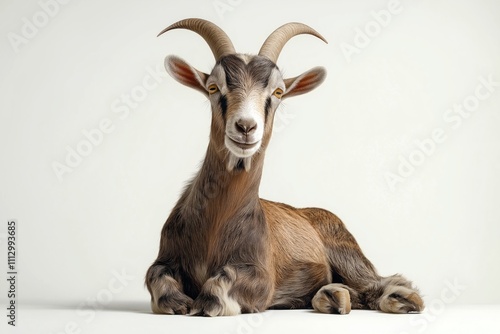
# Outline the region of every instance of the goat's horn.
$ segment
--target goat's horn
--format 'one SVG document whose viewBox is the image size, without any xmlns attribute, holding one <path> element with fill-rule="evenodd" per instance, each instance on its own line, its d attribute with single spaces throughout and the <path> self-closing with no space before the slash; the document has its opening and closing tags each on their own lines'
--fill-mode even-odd
<svg viewBox="0 0 500 334">
<path fill-rule="evenodd" d="M 280 53 L 285 44 L 293 37 L 300 34 L 308 34 L 313 35 L 328 43 L 325 38 L 316 31 L 310 27 L 301 23 L 293 22 L 285 24 L 278 28 L 266 39 L 261 48 L 259 52 L 259 56 L 264 56 L 276 63 Z"/>
<path fill-rule="evenodd" d="M 184 19 L 173 24 L 161 31 L 158 35 L 159 36 L 170 30 L 179 28 L 191 30 L 191 31 L 195 32 L 205 39 L 212 51 L 216 60 L 219 60 L 222 56 L 235 53 L 234 47 L 230 39 L 224 31 L 216 25 L 203 19 L 192 18 L 190 19 Z"/>
</svg>

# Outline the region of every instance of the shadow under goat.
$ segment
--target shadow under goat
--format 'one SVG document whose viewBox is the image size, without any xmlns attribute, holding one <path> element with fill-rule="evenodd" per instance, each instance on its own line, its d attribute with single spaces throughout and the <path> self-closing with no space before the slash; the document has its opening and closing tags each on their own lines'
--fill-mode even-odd
<svg viewBox="0 0 500 334">
<path fill-rule="evenodd" d="M 327 42 L 321 35 L 311 28 L 301 23 L 288 23 L 275 30 L 266 40 L 257 55 L 237 54 L 229 37 L 213 23 L 200 19 L 186 19 L 173 24 L 159 34 L 179 28 L 192 30 L 204 38 L 215 56 L 216 64 L 210 74 L 200 72 L 178 57 L 169 56 L 164 60 L 167 71 L 176 80 L 203 93 L 210 100 L 212 111 L 210 139 L 204 161 L 196 176 L 189 182 L 162 229 L 159 255 L 146 274 L 146 284 L 151 296 L 151 305 L 153 313 L 219 316 L 262 311 L 269 308 L 302 308 L 313 307 L 317 312 L 347 314 L 352 309 L 372 309 L 395 313 L 419 312 L 425 307 L 418 291 L 411 282 L 399 275 L 380 277 L 341 220 L 331 212 L 316 208 L 297 209 L 288 205 L 258 198 L 265 152 L 271 137 L 274 115 L 281 100 L 311 91 L 322 83 L 326 75 L 325 68 L 314 68 L 294 78 L 284 79 L 276 64 L 280 52 L 289 39 L 299 34 L 311 34 Z"/>
</svg>

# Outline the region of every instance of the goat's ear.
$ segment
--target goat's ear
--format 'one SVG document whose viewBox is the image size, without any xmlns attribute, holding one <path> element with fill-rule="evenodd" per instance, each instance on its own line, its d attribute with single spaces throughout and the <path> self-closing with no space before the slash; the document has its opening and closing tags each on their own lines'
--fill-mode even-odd
<svg viewBox="0 0 500 334">
<path fill-rule="evenodd" d="M 199 71 L 180 58 L 175 56 L 166 56 L 164 64 L 166 69 L 169 74 L 176 80 L 182 84 L 195 89 L 201 92 L 208 97 L 208 92 L 205 87 L 206 81 L 209 75 L 200 71 Z"/>
<path fill-rule="evenodd" d="M 309 92 L 319 86 L 323 82 L 326 77 L 326 70 L 322 67 L 316 67 L 296 77 L 283 80 L 285 81 L 286 91 L 283 98 L 304 94 Z"/>
</svg>

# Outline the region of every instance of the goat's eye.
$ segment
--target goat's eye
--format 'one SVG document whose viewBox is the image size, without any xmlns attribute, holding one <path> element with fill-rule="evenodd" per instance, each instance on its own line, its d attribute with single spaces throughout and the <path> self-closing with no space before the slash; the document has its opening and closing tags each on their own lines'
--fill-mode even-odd
<svg viewBox="0 0 500 334">
<path fill-rule="evenodd" d="M 279 99 L 281 99 L 281 98 L 283 94 L 283 90 L 279 88 L 277 88 L 273 93 L 273 95 Z"/>
<path fill-rule="evenodd" d="M 208 86 L 208 90 L 209 94 L 213 94 L 219 91 L 219 90 L 216 84 L 212 84 Z"/>
</svg>

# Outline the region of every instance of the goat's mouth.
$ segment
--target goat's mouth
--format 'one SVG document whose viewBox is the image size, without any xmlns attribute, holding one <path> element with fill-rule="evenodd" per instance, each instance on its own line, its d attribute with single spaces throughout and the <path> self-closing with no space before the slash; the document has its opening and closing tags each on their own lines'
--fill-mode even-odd
<svg viewBox="0 0 500 334">
<path fill-rule="evenodd" d="M 225 137 L 225 145 L 230 152 L 239 158 L 246 158 L 251 156 L 257 152 L 260 147 L 261 141 L 259 140 L 251 143 L 247 142 L 243 142 L 234 139 L 227 135 Z"/>
</svg>

